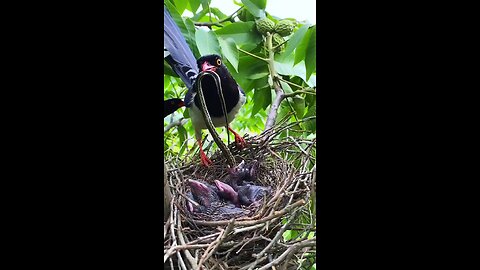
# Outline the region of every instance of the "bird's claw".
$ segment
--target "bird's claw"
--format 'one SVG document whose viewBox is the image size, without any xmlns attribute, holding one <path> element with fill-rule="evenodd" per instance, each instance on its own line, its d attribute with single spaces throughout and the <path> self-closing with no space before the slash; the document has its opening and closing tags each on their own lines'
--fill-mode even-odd
<svg viewBox="0 0 480 270">
<path fill-rule="evenodd" d="M 213 163 L 205 154 L 201 154 L 201 162 L 204 166 L 209 167 Z"/>
<path fill-rule="evenodd" d="M 246 141 L 239 135 L 237 134 L 235 134 L 235 141 L 236 143 L 238 148 L 241 149 L 245 148 L 247 145 Z"/>
</svg>

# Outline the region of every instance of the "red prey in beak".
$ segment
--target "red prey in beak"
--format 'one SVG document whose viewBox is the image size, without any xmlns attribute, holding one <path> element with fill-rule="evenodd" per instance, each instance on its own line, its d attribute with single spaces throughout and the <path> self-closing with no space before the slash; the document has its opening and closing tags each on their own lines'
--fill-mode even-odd
<svg viewBox="0 0 480 270">
<path fill-rule="evenodd" d="M 217 68 L 217 67 L 210 65 L 211 64 L 207 61 L 205 61 L 202 65 L 202 71 L 211 71 L 215 72 Z"/>
</svg>

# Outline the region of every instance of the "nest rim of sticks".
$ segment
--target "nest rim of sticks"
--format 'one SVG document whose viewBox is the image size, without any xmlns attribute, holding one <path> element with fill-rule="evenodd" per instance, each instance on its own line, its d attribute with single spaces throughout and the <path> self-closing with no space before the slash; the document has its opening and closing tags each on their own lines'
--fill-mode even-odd
<svg viewBox="0 0 480 270">
<path fill-rule="evenodd" d="M 257 136 L 245 137 L 248 146 L 240 151 L 233 143 L 228 146 L 237 164 L 242 161 L 248 162 L 257 161 L 261 163 L 262 168 L 258 178 L 258 184 L 272 186 L 272 191 L 259 207 L 252 207 L 246 216 L 222 220 L 214 220 L 200 219 L 186 210 L 186 179 L 196 179 L 200 174 L 208 183 L 227 174 L 228 164 L 219 150 L 212 157 L 213 165 L 207 168 L 200 165 L 198 159 L 185 163 L 172 160 L 167 162 L 169 169 L 169 182 L 172 193 L 171 211 L 169 219 L 164 223 L 164 263 L 173 268 L 176 263 L 183 269 L 210 269 L 216 267 L 223 269 L 230 267 L 243 270 L 256 268 L 267 269 L 279 264 L 281 269 L 286 269 L 292 256 L 300 252 L 315 252 L 316 237 L 297 239 L 291 243 L 283 243 L 283 233 L 293 225 L 300 213 L 308 212 L 310 196 L 315 189 L 316 168 L 308 169 L 309 162 L 315 163 L 315 157 L 311 153 L 316 144 L 316 139 L 299 141 L 292 137 L 280 140 L 277 138 L 280 132 L 293 126 L 281 121 L 270 131 Z M 297 148 L 290 155 L 298 155 L 299 165 L 294 165 L 292 161 L 281 156 L 288 155 L 292 148 Z M 302 226 L 308 234 L 317 230 L 313 224 Z"/>
</svg>

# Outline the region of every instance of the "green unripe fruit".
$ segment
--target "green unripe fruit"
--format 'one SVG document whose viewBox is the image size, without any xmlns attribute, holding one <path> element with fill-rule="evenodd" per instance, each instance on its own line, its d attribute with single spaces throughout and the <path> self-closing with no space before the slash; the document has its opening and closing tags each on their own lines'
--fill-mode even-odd
<svg viewBox="0 0 480 270">
<path fill-rule="evenodd" d="M 277 33 L 283 37 L 290 35 L 293 31 L 295 27 L 295 22 L 288 20 L 281 20 L 275 25 L 274 30 Z"/>
<path fill-rule="evenodd" d="M 238 14 L 239 21 L 240 20 L 244 22 L 248 21 L 247 20 L 247 11 L 245 8 L 241 10 Z"/>
<path fill-rule="evenodd" d="M 274 47 L 280 44 L 282 44 L 282 45 L 278 47 L 273 51 L 278 52 L 282 50 L 284 46 L 283 42 L 285 41 L 283 37 L 276 33 L 274 33 L 272 39 L 272 47 Z"/>
<path fill-rule="evenodd" d="M 272 33 L 274 29 L 275 25 L 275 23 L 266 17 L 264 18 L 256 21 L 256 25 L 257 29 L 262 35 L 266 35 L 267 31 L 268 32 Z"/>
</svg>

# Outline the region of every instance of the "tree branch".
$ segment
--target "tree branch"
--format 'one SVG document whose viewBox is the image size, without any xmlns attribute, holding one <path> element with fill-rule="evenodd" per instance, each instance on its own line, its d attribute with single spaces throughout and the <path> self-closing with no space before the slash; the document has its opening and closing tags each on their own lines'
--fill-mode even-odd
<svg viewBox="0 0 480 270">
<path fill-rule="evenodd" d="M 176 126 L 180 126 L 185 124 L 188 120 L 189 119 L 186 119 L 182 117 L 182 118 L 179 119 L 175 121 L 173 121 L 167 125 L 164 129 L 164 133 L 165 133 L 171 129 L 172 128 Z"/>
<path fill-rule="evenodd" d="M 229 16 L 228 16 L 223 19 L 216 22 L 194 22 L 194 25 L 199 26 L 205 26 L 210 27 L 214 25 L 214 26 L 223 27 L 223 26 L 221 23 L 228 21 L 232 21 L 236 14 L 243 9 L 243 6 L 242 6 L 234 12 Z M 211 14 L 211 11 L 208 12 Z M 211 17 L 210 18 L 211 20 Z"/>
<path fill-rule="evenodd" d="M 269 52 L 268 67 L 269 65 L 270 74 L 276 94 L 275 99 L 271 106 L 266 123 L 264 130 L 264 133 L 271 128 L 275 123 L 275 122 L 280 104 L 283 99 L 284 92 L 279 83 L 278 79 L 278 75 L 275 70 L 274 61 L 274 52 L 272 48 L 272 34 L 267 32 L 267 48 Z"/>
</svg>

